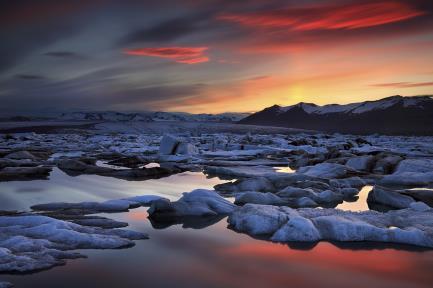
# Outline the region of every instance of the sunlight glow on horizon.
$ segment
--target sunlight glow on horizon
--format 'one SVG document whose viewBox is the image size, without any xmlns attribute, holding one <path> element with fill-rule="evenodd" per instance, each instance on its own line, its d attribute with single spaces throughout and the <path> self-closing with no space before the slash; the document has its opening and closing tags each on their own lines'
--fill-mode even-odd
<svg viewBox="0 0 433 288">
<path fill-rule="evenodd" d="M 222 8 L 219 1 L 205 3 L 200 1 L 178 0 L 169 11 L 163 1 L 150 6 L 140 1 L 127 1 L 114 5 L 106 5 L 105 1 L 74 4 L 59 1 L 20 5 L 10 2 L 0 13 L 4 36 L 8 40 L 0 57 L 0 98 L 4 112 L 53 112 L 65 109 L 73 111 L 93 110 L 136 111 L 180 111 L 194 113 L 255 112 L 276 104 L 286 106 L 304 102 L 320 105 L 359 102 L 397 95 L 409 96 L 433 94 L 433 5 L 428 0 L 381 0 L 375 1 L 301 0 L 294 3 L 279 0 L 234 1 Z M 38 35 L 37 39 L 19 37 L 23 35 Z M 30 11 L 34 11 L 29 17 L 23 18 Z"/>
</svg>

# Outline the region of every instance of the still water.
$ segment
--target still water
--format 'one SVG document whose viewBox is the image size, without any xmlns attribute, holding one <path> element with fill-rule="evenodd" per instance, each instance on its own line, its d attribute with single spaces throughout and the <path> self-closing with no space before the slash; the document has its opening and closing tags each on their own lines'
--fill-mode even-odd
<svg viewBox="0 0 433 288">
<path fill-rule="evenodd" d="M 433 252 L 408 247 L 371 244 L 342 245 L 325 242 L 309 245 L 283 245 L 252 238 L 227 229 L 226 218 L 202 229 L 183 228 L 181 224 L 155 230 L 147 218 L 146 208 L 139 208 L 126 213 L 108 214 L 110 218 L 130 223 L 129 229 L 146 232 L 150 235 L 150 239 L 136 242 L 136 246 L 128 249 L 112 250 L 80 250 L 88 259 L 69 260 L 66 265 L 37 273 L 22 275 L 0 275 L 1 280 L 12 282 L 18 287 L 221 287 L 397 287 L 432 287 Z M 58 201 L 74 202 L 83 201 L 99 201 L 137 195 L 154 194 L 176 200 L 183 193 L 198 188 L 211 189 L 214 185 L 224 182 L 216 178 L 208 179 L 201 173 L 184 173 L 156 180 L 138 181 L 128 181 L 105 177 L 86 175 L 71 178 L 56 168 L 48 180 L 24 182 L 0 182 L 0 210 L 27 210 L 30 205 Z"/>
<path fill-rule="evenodd" d="M 369 207 L 367 201 L 368 196 L 369 192 L 373 189 L 373 186 L 369 185 L 365 185 L 359 192 L 357 196 L 354 200 L 355 201 L 348 202 L 350 201 L 345 201 L 342 203 L 336 206 L 337 209 L 339 209 L 347 211 L 365 211 L 369 210 Z"/>
</svg>

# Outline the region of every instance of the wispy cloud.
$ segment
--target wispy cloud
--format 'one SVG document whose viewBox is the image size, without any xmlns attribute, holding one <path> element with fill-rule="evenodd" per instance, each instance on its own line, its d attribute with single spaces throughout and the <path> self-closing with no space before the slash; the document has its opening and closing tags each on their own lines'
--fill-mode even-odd
<svg viewBox="0 0 433 288">
<path fill-rule="evenodd" d="M 392 88 L 411 88 L 418 87 L 433 86 L 433 82 L 396 82 L 394 83 L 381 83 L 369 85 L 373 87 Z"/>
<path fill-rule="evenodd" d="M 263 28 L 278 28 L 302 31 L 313 30 L 355 29 L 377 26 L 409 19 L 426 13 L 417 9 L 406 3 L 395 1 L 379 1 L 381 2 L 357 3 L 342 5 L 315 6 L 302 8 L 292 8 L 243 14 L 229 13 L 220 14 L 216 19 L 237 23 L 244 26 Z"/>
<path fill-rule="evenodd" d="M 209 61 L 209 57 L 204 54 L 205 51 L 208 50 L 208 47 L 161 47 L 157 48 L 147 48 L 129 49 L 125 49 L 124 53 L 128 55 L 139 56 L 155 57 L 164 58 L 170 59 L 178 63 L 189 64 L 194 64 L 201 63 Z"/>
</svg>

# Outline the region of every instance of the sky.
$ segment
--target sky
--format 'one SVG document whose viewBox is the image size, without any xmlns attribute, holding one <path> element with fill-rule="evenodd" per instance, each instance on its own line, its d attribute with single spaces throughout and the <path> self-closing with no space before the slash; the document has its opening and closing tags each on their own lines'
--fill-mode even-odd
<svg viewBox="0 0 433 288">
<path fill-rule="evenodd" d="M 304 102 L 320 104 L 345 103 L 374 100 L 393 95 L 433 95 L 433 0 L 299 0 L 295 1 L 287 0 L 160 0 L 156 1 L 132 0 L 33 0 L 0 0 L 0 114 L 46 114 L 56 112 L 87 111 L 181 111 L 195 113 L 252 112 L 277 104 L 284 106 Z"/>
</svg>

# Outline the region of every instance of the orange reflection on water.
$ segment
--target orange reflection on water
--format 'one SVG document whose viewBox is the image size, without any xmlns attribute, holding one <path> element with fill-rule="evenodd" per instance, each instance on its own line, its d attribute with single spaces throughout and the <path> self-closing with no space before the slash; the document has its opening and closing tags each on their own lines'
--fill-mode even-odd
<svg viewBox="0 0 433 288">
<path fill-rule="evenodd" d="M 361 250 L 341 249 L 328 242 L 320 242 L 312 250 L 297 250 L 281 244 L 255 241 L 251 243 L 247 243 L 234 247 L 222 250 L 221 253 L 236 258 L 247 258 L 251 261 L 279 262 L 283 266 L 292 263 L 296 263 L 299 265 L 323 269 L 339 273 L 361 273 L 365 275 L 369 275 L 383 279 L 389 279 L 389 281 L 404 280 L 421 284 L 425 284 L 432 283 L 433 277 L 428 273 L 431 261 L 432 252 L 413 252 L 398 250 L 390 248 L 384 249 Z M 420 264 L 420 258 L 424 260 Z"/>
<path fill-rule="evenodd" d="M 337 206 L 336 208 L 339 209 L 347 211 L 365 211 L 369 210 L 369 207 L 367 201 L 368 196 L 370 192 L 373 188 L 373 186 L 367 185 L 362 188 L 358 194 L 358 198 L 357 200 L 353 202 L 349 202 L 345 201 Z"/>
<path fill-rule="evenodd" d="M 126 213 L 128 219 L 138 221 L 146 221 L 148 216 L 148 213 L 144 210 L 131 210 L 130 212 Z"/>
</svg>

